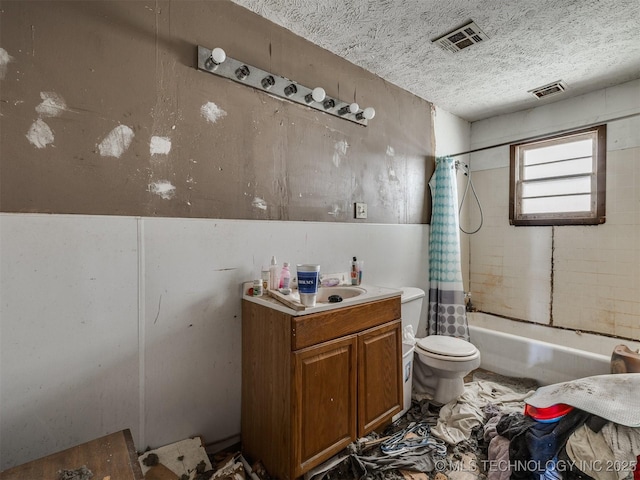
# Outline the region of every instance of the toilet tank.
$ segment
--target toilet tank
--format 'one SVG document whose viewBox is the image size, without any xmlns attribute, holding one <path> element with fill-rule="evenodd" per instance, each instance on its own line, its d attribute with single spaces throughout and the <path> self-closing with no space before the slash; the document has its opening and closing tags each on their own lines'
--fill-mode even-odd
<svg viewBox="0 0 640 480">
<path fill-rule="evenodd" d="M 402 287 L 401 306 L 402 328 L 410 324 L 413 328 L 414 336 L 417 332 L 420 319 L 421 311 L 425 295 L 425 293 L 422 289 L 414 287 Z"/>
</svg>

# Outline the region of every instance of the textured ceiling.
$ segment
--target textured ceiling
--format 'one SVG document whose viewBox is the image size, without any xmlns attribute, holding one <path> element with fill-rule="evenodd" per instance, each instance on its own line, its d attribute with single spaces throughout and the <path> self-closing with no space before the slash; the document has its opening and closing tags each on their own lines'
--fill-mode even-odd
<svg viewBox="0 0 640 480">
<path fill-rule="evenodd" d="M 640 78 L 640 0 L 288 0 L 232 0 L 263 17 L 442 108 L 469 121 L 474 121 L 551 102 Z M 490 38 L 457 53 L 449 53 L 430 41 L 460 26 L 472 19 Z M 540 100 L 533 97 L 528 90 L 562 79 L 569 86 L 566 92 Z"/>
</svg>

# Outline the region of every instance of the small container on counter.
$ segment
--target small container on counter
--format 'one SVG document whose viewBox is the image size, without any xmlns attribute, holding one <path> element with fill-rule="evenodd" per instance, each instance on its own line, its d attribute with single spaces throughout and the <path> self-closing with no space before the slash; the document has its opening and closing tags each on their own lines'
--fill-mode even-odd
<svg viewBox="0 0 640 480">
<path fill-rule="evenodd" d="M 267 291 L 270 287 L 270 273 L 269 269 L 268 269 L 263 266 L 261 271 L 262 287 L 263 292 L 267 292 Z"/>
<path fill-rule="evenodd" d="M 255 279 L 253 283 L 253 296 L 262 296 L 263 294 L 263 283 L 262 279 Z"/>
<path fill-rule="evenodd" d="M 351 264 L 351 270 L 350 274 L 351 282 L 352 285 L 359 285 L 361 280 L 361 277 L 359 269 L 360 267 L 359 262 L 358 262 L 356 257 L 354 255 L 352 263 Z"/>
</svg>

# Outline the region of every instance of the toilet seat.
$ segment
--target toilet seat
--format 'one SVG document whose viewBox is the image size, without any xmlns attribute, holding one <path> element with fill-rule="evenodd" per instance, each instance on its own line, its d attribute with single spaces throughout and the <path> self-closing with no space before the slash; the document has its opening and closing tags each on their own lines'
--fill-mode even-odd
<svg viewBox="0 0 640 480">
<path fill-rule="evenodd" d="M 431 335 L 417 340 L 416 349 L 420 354 L 436 359 L 452 361 L 468 361 L 478 356 L 479 352 L 475 346 L 469 342 L 458 338 L 441 335 Z"/>
</svg>

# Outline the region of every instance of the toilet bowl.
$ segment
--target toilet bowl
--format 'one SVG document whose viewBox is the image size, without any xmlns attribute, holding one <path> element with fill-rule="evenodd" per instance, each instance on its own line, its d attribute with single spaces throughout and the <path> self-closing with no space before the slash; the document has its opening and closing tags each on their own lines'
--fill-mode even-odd
<svg viewBox="0 0 640 480">
<path fill-rule="evenodd" d="M 464 391 L 464 377 L 469 373 L 479 367 L 481 362 L 480 353 L 474 345 L 464 340 L 453 337 L 438 335 L 432 335 L 418 340 L 415 351 L 422 366 L 414 370 L 414 375 L 423 392 L 429 394 L 436 403 L 445 404 L 457 399 Z"/>
<path fill-rule="evenodd" d="M 474 345 L 464 340 L 453 337 L 438 335 L 432 335 L 418 339 L 415 348 L 415 357 L 418 361 L 413 370 L 413 388 L 418 393 L 427 393 L 436 403 L 445 404 L 456 399 L 464 392 L 464 377 L 473 370 L 479 367 L 481 362 L 480 353 Z M 413 332 L 417 333 L 421 310 L 425 295 L 423 290 L 413 287 L 404 287 L 401 300 L 402 324 L 403 328 L 411 325 Z"/>
</svg>

